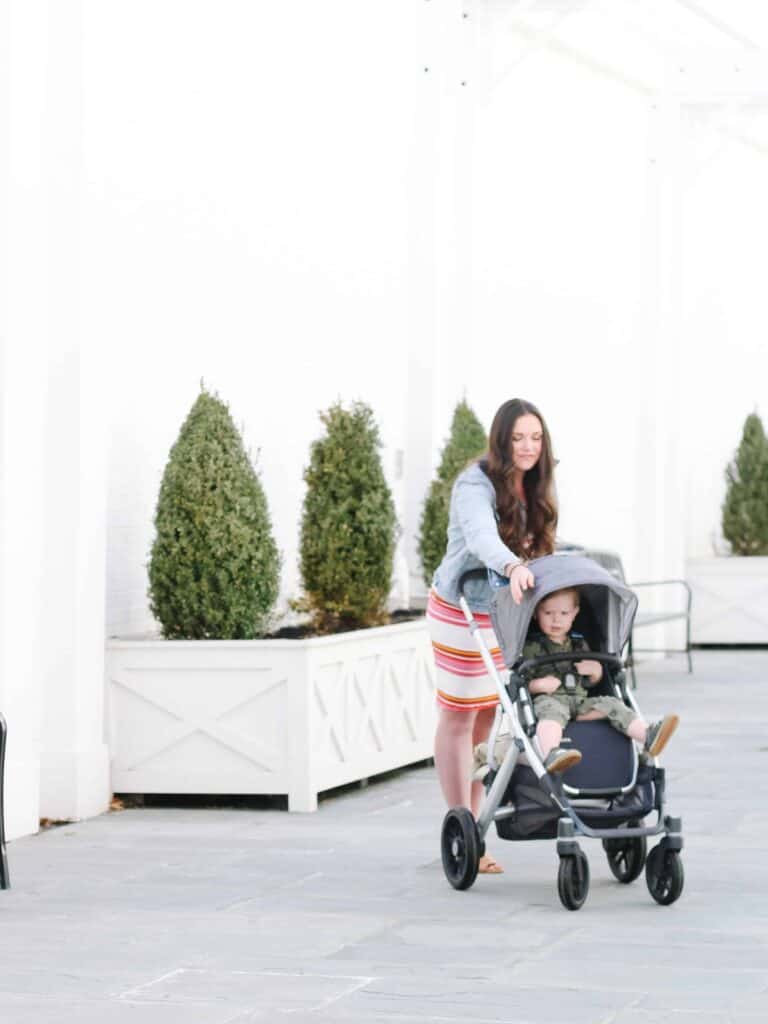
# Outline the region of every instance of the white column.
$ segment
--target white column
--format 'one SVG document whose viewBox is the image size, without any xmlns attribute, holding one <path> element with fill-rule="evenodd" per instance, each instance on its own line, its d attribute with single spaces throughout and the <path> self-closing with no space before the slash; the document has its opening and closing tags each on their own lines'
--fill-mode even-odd
<svg viewBox="0 0 768 1024">
<path fill-rule="evenodd" d="M 43 592 L 42 547 L 45 500 L 44 418 L 48 327 L 45 287 L 46 214 L 43 199 L 44 156 L 43 149 L 44 72 L 47 27 L 46 4 L 18 0 L 0 7 L 0 228 L 0 706 L 9 724 L 5 787 L 7 837 L 11 838 L 38 830 L 39 768 L 43 662 L 46 646 L 42 617 Z"/>
<path fill-rule="evenodd" d="M 411 263 L 409 270 L 412 292 L 406 435 L 409 447 L 406 468 L 406 534 L 413 539 L 408 555 L 414 604 L 427 596 L 417 546 L 421 514 L 434 468 L 437 451 L 448 437 L 451 413 L 464 392 L 463 361 L 471 351 L 470 326 L 472 221 L 471 216 L 472 143 L 478 84 L 473 78 L 476 0 L 452 0 L 448 3 L 422 3 L 420 7 L 424 58 L 416 91 L 412 152 Z"/>
<path fill-rule="evenodd" d="M 46 506 L 44 564 L 46 585 L 43 601 L 47 656 L 45 660 L 40 809 L 41 816 L 57 819 L 78 819 L 105 811 L 110 799 L 108 750 L 105 742 L 104 709 L 105 480 L 104 427 L 100 406 L 98 373 L 86 344 L 59 352 L 50 379 L 46 446 L 49 501 Z M 65 497 L 63 504 L 56 500 L 56 494 Z"/>
<path fill-rule="evenodd" d="M 50 333 L 50 356 L 45 435 L 47 500 L 45 508 L 43 560 L 46 585 L 43 598 L 46 644 L 40 791 L 40 816 L 56 819 L 77 819 L 105 811 L 109 801 L 109 761 L 104 732 L 104 638 L 106 481 L 104 416 L 102 402 L 102 354 L 109 341 L 92 321 L 95 297 L 88 295 L 89 261 L 97 257 L 84 242 L 80 199 L 83 182 L 82 10 L 79 2 L 50 6 L 45 118 L 47 166 L 53 169 L 46 183 L 48 224 L 47 275 Z"/>
<path fill-rule="evenodd" d="M 409 178 L 410 183 L 409 236 L 410 329 L 405 410 L 405 435 L 407 442 L 404 470 L 404 530 L 412 603 L 423 600 L 426 594 L 418 551 L 419 525 L 424 501 L 432 472 L 435 440 L 433 426 L 435 413 L 436 331 L 435 259 L 437 200 L 435 193 L 438 156 L 438 122 L 441 105 L 442 59 L 442 27 L 445 17 L 441 4 L 422 2 L 415 10 L 414 30 L 420 41 L 421 60 L 414 70 L 414 109 L 411 131 Z"/>
<path fill-rule="evenodd" d="M 684 578 L 684 519 L 683 500 L 685 472 L 681 454 L 681 434 L 685 385 L 682 375 L 682 351 L 680 305 L 682 243 L 681 200 L 682 151 L 680 105 L 671 87 L 648 104 L 649 125 L 645 254 L 646 260 L 645 302 L 637 323 L 636 365 L 632 370 L 632 389 L 639 397 L 634 458 L 636 466 L 635 551 L 629 577 L 635 581 Z M 679 646 L 683 639 L 682 628 L 672 624 L 643 631 L 636 639 L 640 647 Z M 684 596 L 658 590 L 640 592 L 642 607 L 651 610 L 681 606 Z"/>
<path fill-rule="evenodd" d="M 658 325 L 658 346 L 656 363 L 657 401 L 660 423 L 658 461 L 660 466 L 662 495 L 657 505 L 657 529 L 659 544 L 657 568 L 665 575 L 680 578 L 684 575 L 685 537 L 684 494 L 686 469 L 682 457 L 682 436 L 687 382 L 684 378 L 681 305 L 683 240 L 682 235 L 682 192 L 684 165 L 684 126 L 678 97 L 666 97 L 660 109 L 661 162 L 658 199 L 659 215 L 658 256 L 659 262 Z"/>
<path fill-rule="evenodd" d="M 98 346 L 83 341 L 79 195 L 82 185 L 81 12 L 79 3 L 61 5 L 35 0 L 18 0 L 0 7 L 0 137 L 8 152 L 1 154 L 0 307 L 0 706 L 7 720 L 6 815 L 9 838 L 36 831 L 40 817 L 80 818 L 106 809 L 109 798 L 109 776 L 103 717 L 104 520 L 106 503 Z"/>
</svg>

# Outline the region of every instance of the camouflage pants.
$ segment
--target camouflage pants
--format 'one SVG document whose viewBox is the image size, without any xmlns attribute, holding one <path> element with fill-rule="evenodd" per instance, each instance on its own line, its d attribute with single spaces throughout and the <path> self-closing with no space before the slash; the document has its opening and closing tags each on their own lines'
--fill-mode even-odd
<svg viewBox="0 0 768 1024">
<path fill-rule="evenodd" d="M 599 711 L 606 717 L 612 726 L 622 733 L 626 734 L 630 724 L 638 717 L 635 711 L 629 708 L 618 698 L 609 696 L 585 697 L 578 695 L 550 694 L 536 696 L 533 701 L 533 706 L 537 719 L 554 721 L 564 728 L 568 722 L 591 711 Z"/>
</svg>

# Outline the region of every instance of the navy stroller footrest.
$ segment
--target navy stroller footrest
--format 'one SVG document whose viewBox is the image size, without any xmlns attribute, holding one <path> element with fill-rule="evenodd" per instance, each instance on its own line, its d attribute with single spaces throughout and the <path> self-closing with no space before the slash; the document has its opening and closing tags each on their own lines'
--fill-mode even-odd
<svg viewBox="0 0 768 1024">
<path fill-rule="evenodd" d="M 582 754 L 582 761 L 563 774 L 563 783 L 582 792 L 612 790 L 619 791 L 632 785 L 636 761 L 636 757 L 632 740 L 614 728 L 605 720 L 572 721 L 565 727 L 563 746 L 578 749 Z"/>
</svg>

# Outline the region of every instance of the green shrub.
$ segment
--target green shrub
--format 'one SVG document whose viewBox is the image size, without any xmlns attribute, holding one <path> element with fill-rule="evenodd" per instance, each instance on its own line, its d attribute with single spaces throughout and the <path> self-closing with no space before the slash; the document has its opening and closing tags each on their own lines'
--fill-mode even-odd
<svg viewBox="0 0 768 1024">
<path fill-rule="evenodd" d="M 391 584 L 396 525 L 394 506 L 384 475 L 379 454 L 381 443 L 371 409 L 362 403 L 355 403 L 347 410 L 338 402 L 321 414 L 326 434 L 312 444 L 309 465 L 303 474 L 307 487 L 301 523 L 300 569 L 306 598 L 298 605 L 311 613 L 315 630 L 325 632 L 380 623 L 386 618 L 386 602 Z"/>
<path fill-rule="evenodd" d="M 768 442 L 760 417 L 755 413 L 748 416 L 745 422 L 741 441 L 733 459 L 726 470 L 727 490 L 722 510 L 722 524 L 723 534 L 730 543 L 734 553 L 740 555 L 768 555 Z"/>
<path fill-rule="evenodd" d="M 278 593 L 280 559 L 273 537 L 266 497 L 226 405 L 216 396 L 203 390 L 194 404 L 172 449 L 161 484 L 155 518 L 156 536 L 151 551 L 149 571 L 151 609 L 167 639 L 249 639 L 263 634 Z"/>
<path fill-rule="evenodd" d="M 420 523 L 418 547 L 425 582 L 429 587 L 435 570 L 440 563 L 446 550 L 451 489 L 456 478 L 469 462 L 483 453 L 487 446 L 487 438 L 481 423 L 466 401 L 462 400 L 456 407 L 452 419 L 450 435 L 442 451 L 436 479 L 431 483 L 425 502 Z"/>
</svg>

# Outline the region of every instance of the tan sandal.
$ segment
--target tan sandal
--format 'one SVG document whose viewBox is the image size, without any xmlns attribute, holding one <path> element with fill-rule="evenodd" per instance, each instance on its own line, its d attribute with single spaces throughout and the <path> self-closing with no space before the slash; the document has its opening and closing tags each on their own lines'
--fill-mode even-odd
<svg viewBox="0 0 768 1024">
<path fill-rule="evenodd" d="M 499 874 L 504 873 L 504 869 L 499 865 L 491 855 L 486 854 L 480 858 L 478 868 L 478 874 Z"/>
</svg>

